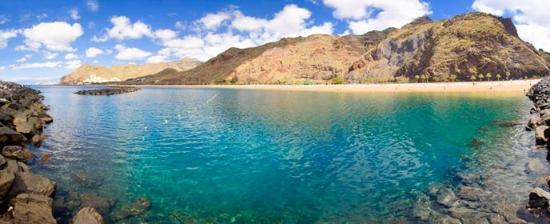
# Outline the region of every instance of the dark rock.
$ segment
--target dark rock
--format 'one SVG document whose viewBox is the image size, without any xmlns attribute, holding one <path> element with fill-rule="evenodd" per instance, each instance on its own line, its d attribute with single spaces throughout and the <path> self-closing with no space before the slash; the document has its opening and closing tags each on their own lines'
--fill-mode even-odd
<svg viewBox="0 0 550 224">
<path fill-rule="evenodd" d="M 18 160 L 21 161 L 28 161 L 32 160 L 34 156 L 33 155 L 32 153 L 28 148 L 20 146 L 4 146 L 2 150 L 1 154 L 5 157 Z"/>
<path fill-rule="evenodd" d="M 0 156 L 0 169 L 4 169 L 7 165 L 7 161 L 1 154 Z"/>
<path fill-rule="evenodd" d="M 73 224 L 102 224 L 104 223 L 103 218 L 94 208 L 89 207 L 85 207 L 80 210 L 74 217 L 71 222 Z"/>
<path fill-rule="evenodd" d="M 32 194 L 24 193 L 19 195 L 10 203 L 14 206 L 12 212 L 14 223 L 45 224 L 53 224 L 57 223 L 53 216 L 52 205 L 52 199 L 46 196 L 38 194 Z"/>
<path fill-rule="evenodd" d="M 549 127 L 545 125 L 542 125 L 535 128 L 535 132 L 536 144 L 541 145 L 545 145 L 548 140 L 548 129 Z"/>
<path fill-rule="evenodd" d="M 550 193 L 540 188 L 536 188 L 532 190 L 531 191 L 529 195 L 528 208 L 531 209 L 548 209 L 550 197 Z"/>
<path fill-rule="evenodd" d="M 135 92 L 139 90 L 139 88 L 131 87 L 114 87 L 112 88 L 95 89 L 91 90 L 82 90 L 75 92 L 75 94 L 80 95 L 112 95 L 128 93 Z"/>
<path fill-rule="evenodd" d="M 114 220 L 119 220 L 126 219 L 130 217 L 137 216 L 145 213 L 149 209 L 151 205 L 150 201 L 146 198 L 141 197 L 143 198 L 138 198 L 135 202 L 128 206 L 126 206 L 115 212 L 112 216 Z"/>
<path fill-rule="evenodd" d="M 85 193 L 80 196 L 81 207 L 91 207 L 97 209 L 97 211 L 101 213 L 102 214 L 108 214 L 113 206 L 114 206 L 114 201 L 112 200 L 101 197 L 96 194 L 92 193 Z"/>
<path fill-rule="evenodd" d="M 55 192 L 56 188 L 56 183 L 45 177 L 27 172 L 20 172 L 15 174 L 15 180 L 11 189 L 8 195 L 14 196 L 21 193 L 30 193 L 39 194 L 47 196 L 51 196 Z"/>
<path fill-rule="evenodd" d="M 14 173 L 8 171 L 8 170 L 5 169 L 0 171 L 0 200 L 4 200 L 3 199 L 7 194 L 12 186 L 13 183 L 15 179 L 15 177 Z"/>
<path fill-rule="evenodd" d="M 12 145 L 10 144 L 17 145 L 22 144 L 23 142 L 27 140 L 25 136 L 19 133 L 8 127 L 0 125 L 0 145 Z"/>
<path fill-rule="evenodd" d="M 53 155 L 52 153 L 43 153 L 40 157 L 40 161 L 45 162 L 49 161 Z"/>
</svg>

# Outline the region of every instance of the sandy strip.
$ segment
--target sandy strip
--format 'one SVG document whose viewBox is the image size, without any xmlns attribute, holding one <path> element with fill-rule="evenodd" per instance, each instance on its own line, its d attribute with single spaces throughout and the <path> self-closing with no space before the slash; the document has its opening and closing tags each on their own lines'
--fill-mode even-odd
<svg viewBox="0 0 550 224">
<path fill-rule="evenodd" d="M 434 93 L 469 93 L 520 94 L 524 94 L 529 88 L 541 79 L 531 79 L 529 80 L 499 81 L 471 82 L 455 82 L 433 83 L 408 83 L 398 84 L 394 83 L 390 84 L 355 84 L 333 85 L 170 85 L 164 86 L 148 85 L 143 87 L 161 87 L 194 88 L 211 88 L 234 89 L 267 90 L 298 91 L 344 92 L 364 92 L 411 93 L 417 92 Z"/>
</svg>

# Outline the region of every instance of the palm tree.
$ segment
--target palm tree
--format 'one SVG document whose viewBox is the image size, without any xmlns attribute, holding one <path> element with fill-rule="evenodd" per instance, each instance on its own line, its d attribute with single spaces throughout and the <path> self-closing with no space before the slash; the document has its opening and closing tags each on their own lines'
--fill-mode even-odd
<svg viewBox="0 0 550 224">
<path fill-rule="evenodd" d="M 417 83 L 419 82 L 420 76 L 419 75 L 415 75 L 414 77 Z"/>
<path fill-rule="evenodd" d="M 487 73 L 486 76 L 487 81 L 490 81 L 491 77 L 492 79 L 492 74 L 491 73 Z"/>
<path fill-rule="evenodd" d="M 499 82 L 501 78 L 501 75 L 499 74 L 497 74 L 496 77 Z"/>
<path fill-rule="evenodd" d="M 478 77 L 481 82 L 484 78 L 484 75 L 483 74 L 479 74 Z"/>
<path fill-rule="evenodd" d="M 426 82 L 429 82 L 429 80 L 431 76 L 431 74 L 427 73 L 425 74 L 426 78 Z"/>
<path fill-rule="evenodd" d="M 506 71 L 505 75 L 507 80 L 510 80 L 511 73 L 508 71 Z"/>
<path fill-rule="evenodd" d="M 472 82 L 475 82 L 477 78 L 475 75 L 471 75 L 470 78 Z"/>
</svg>

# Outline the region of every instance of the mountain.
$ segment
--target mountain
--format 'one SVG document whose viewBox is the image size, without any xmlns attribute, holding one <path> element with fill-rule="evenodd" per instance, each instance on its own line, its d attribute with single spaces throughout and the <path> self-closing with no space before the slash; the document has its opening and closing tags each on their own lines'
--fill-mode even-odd
<svg viewBox="0 0 550 224">
<path fill-rule="evenodd" d="M 324 35 L 314 35 L 307 37 L 287 38 L 257 47 L 244 49 L 231 48 L 197 67 L 186 71 L 167 69 L 156 74 L 129 80 L 123 84 L 255 84 L 274 84 L 333 83 L 348 83 L 416 81 L 418 77 L 424 77 L 428 81 L 446 81 L 479 79 L 515 79 L 527 77 L 550 75 L 550 55 L 521 40 L 511 20 L 482 13 L 469 13 L 444 20 L 434 21 L 427 17 L 419 18 L 399 29 L 392 28 L 382 31 L 374 31 L 361 35 L 336 36 Z"/>
<path fill-rule="evenodd" d="M 286 38 L 279 41 L 252 48 L 243 49 L 231 48 L 197 67 L 187 71 L 176 71 L 168 69 L 157 74 L 135 79 L 128 80 L 127 84 L 187 84 L 236 83 L 240 84 L 253 83 L 266 83 L 279 84 L 283 83 L 298 84 L 313 80 L 320 82 L 325 82 L 341 77 L 346 74 L 354 59 L 359 57 L 382 40 L 395 29 L 388 29 L 384 31 L 375 31 L 362 35 L 350 35 L 342 37 L 338 37 L 327 35 L 313 35 L 308 37 Z"/>
<path fill-rule="evenodd" d="M 157 73 L 165 69 L 170 68 L 176 71 L 182 71 L 190 69 L 202 63 L 194 58 L 184 58 L 184 59 L 177 61 L 162 63 L 151 63 L 139 65 L 118 65 L 107 67 L 96 65 L 92 65 L 84 64 L 66 76 L 62 77 L 61 84 L 74 84 L 93 83 L 116 82 L 124 81 L 131 78 L 139 77 Z"/>
</svg>

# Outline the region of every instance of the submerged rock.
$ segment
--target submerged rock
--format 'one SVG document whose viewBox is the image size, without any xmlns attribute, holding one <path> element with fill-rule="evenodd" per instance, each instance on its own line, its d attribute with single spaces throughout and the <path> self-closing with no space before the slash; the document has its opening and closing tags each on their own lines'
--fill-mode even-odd
<svg viewBox="0 0 550 224">
<path fill-rule="evenodd" d="M 457 199 L 455 193 L 450 189 L 446 188 L 439 191 L 439 195 L 437 197 L 437 202 L 442 205 L 446 207 L 450 207 L 455 203 Z"/>
<path fill-rule="evenodd" d="M 23 223 L 48 224 L 53 224 L 57 223 L 53 216 L 52 205 L 52 199 L 49 197 L 43 195 L 30 193 L 24 193 L 18 195 L 12 202 L 13 208 L 13 212 L 12 212 L 14 223 Z"/>
<path fill-rule="evenodd" d="M 102 183 L 102 179 L 94 176 L 91 174 L 85 171 L 81 170 L 76 170 L 71 172 L 71 176 L 73 180 L 74 180 L 79 184 L 85 187 L 90 188 L 95 188 L 99 187 Z"/>
<path fill-rule="evenodd" d="M 94 208 L 99 212 L 102 214 L 107 214 L 115 204 L 114 201 L 106 198 L 101 197 L 94 193 L 85 193 L 80 196 L 81 207 L 83 208 L 86 207 L 90 207 Z"/>
<path fill-rule="evenodd" d="M 71 222 L 73 224 L 102 224 L 104 223 L 103 218 L 94 208 L 89 207 L 85 207 L 80 210 L 74 217 Z"/>
<path fill-rule="evenodd" d="M 141 197 L 142 198 L 138 198 L 135 202 L 130 205 L 126 206 L 115 212 L 114 212 L 112 216 L 114 220 L 120 220 L 125 219 L 143 214 L 150 208 L 151 204 L 149 200 L 147 198 Z"/>
<path fill-rule="evenodd" d="M 477 147 L 481 146 L 485 144 L 484 142 L 478 139 L 474 138 L 474 140 L 473 138 L 469 145 L 471 147 Z"/>
</svg>

